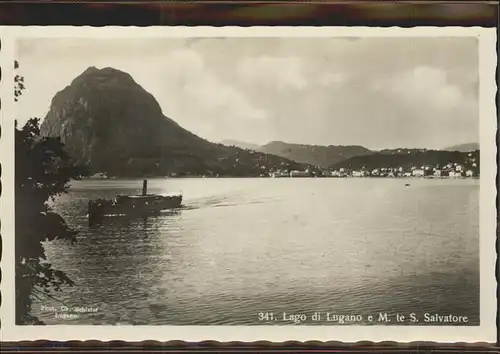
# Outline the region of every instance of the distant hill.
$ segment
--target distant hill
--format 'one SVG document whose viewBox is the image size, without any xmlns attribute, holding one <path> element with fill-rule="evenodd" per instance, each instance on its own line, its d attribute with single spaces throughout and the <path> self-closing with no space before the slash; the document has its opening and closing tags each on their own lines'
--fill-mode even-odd
<svg viewBox="0 0 500 354">
<path fill-rule="evenodd" d="M 251 143 L 234 140 L 228 139 L 224 139 L 226 140 L 221 141 L 221 144 L 228 146 L 233 146 L 238 147 L 244 149 L 255 150 L 259 150 L 261 146 L 260 145 Z"/>
<path fill-rule="evenodd" d="M 295 144 L 287 143 L 280 141 L 273 141 L 261 147 L 259 151 L 279 156 L 302 163 L 310 164 L 324 168 L 331 166 L 331 165 L 355 156 L 362 156 L 374 153 L 365 147 L 355 145 L 343 146 L 328 145 L 330 146 Z"/>
<path fill-rule="evenodd" d="M 384 149 L 376 152 L 383 154 L 413 154 L 421 152 L 430 151 L 426 149 L 410 148 L 397 148 L 395 149 Z"/>
<path fill-rule="evenodd" d="M 456 163 L 464 165 L 467 168 L 473 168 L 472 163 L 476 163 L 475 169 L 479 169 L 479 150 L 472 152 L 447 151 L 429 150 L 419 150 L 409 149 L 402 153 L 394 152 L 395 153 L 380 152 L 369 155 L 361 156 L 357 156 L 340 162 L 331 166 L 330 169 L 336 169 L 343 168 L 357 170 L 365 168 L 371 170 L 378 168 L 395 168 L 397 167 L 410 168 L 414 166 L 419 168 L 426 165 L 434 166 L 438 165 L 442 167 L 450 163 Z"/>
<path fill-rule="evenodd" d="M 468 152 L 478 150 L 480 149 L 480 147 L 479 143 L 468 143 L 464 144 L 461 144 L 448 147 L 443 150 L 449 151 L 453 151 Z"/>
<path fill-rule="evenodd" d="M 42 135 L 60 137 L 68 152 L 79 164 L 86 165 L 92 173 L 105 173 L 109 176 L 161 176 L 173 174 L 186 175 L 255 176 L 280 168 L 301 169 L 305 166 L 282 157 L 216 144 L 201 138 L 183 128 L 172 119 L 164 116 L 156 99 L 133 80 L 129 74 L 113 68 L 98 69 L 94 67 L 90 67 L 54 96 L 47 114 L 41 126 Z"/>
</svg>

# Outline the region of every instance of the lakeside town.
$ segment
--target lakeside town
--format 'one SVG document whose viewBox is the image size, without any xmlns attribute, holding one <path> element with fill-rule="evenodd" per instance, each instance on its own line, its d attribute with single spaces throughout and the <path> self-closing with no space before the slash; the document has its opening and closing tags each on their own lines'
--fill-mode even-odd
<svg viewBox="0 0 500 354">
<path fill-rule="evenodd" d="M 369 177 L 384 178 L 478 178 L 480 175 L 479 166 L 475 158 L 469 153 L 467 164 L 452 162 L 445 165 L 431 165 L 396 167 L 384 167 L 372 169 L 365 168 L 357 169 L 344 168 L 332 169 L 310 168 L 303 170 L 292 170 L 285 168 L 267 172 L 254 177 L 289 178 L 333 177 L 340 178 L 354 177 L 363 178 Z M 198 175 L 189 174 L 181 175 L 173 173 L 167 177 L 194 177 L 211 178 L 225 177 L 218 174 L 210 175 Z M 91 179 L 114 179 L 105 173 L 97 173 L 87 177 Z"/>
<path fill-rule="evenodd" d="M 470 178 L 479 177 L 480 173 L 478 163 L 475 156 L 470 152 L 467 157 L 467 166 L 463 164 L 450 162 L 445 165 L 429 165 L 402 167 L 384 167 L 372 169 L 363 168 L 359 169 L 354 169 L 342 168 L 331 170 L 319 170 L 321 169 L 311 170 L 307 169 L 303 171 L 297 170 L 288 171 L 286 170 L 275 171 L 270 173 L 269 176 L 274 178 L 293 177 L 361 177 L 374 177 L 405 178 L 413 177 L 416 178 Z"/>
<path fill-rule="evenodd" d="M 283 170 L 270 173 L 270 177 L 274 178 L 295 177 L 336 177 L 340 178 L 353 177 L 384 177 L 399 178 L 410 177 L 433 178 L 454 178 L 479 177 L 479 171 L 472 169 L 465 169 L 464 166 L 456 163 L 451 163 L 441 168 L 440 166 L 419 166 L 421 167 L 412 166 L 409 170 L 402 167 L 394 168 L 379 168 L 371 170 L 366 169 L 354 170 L 343 168 L 331 171 L 306 170 L 302 171 L 297 170 L 289 171 Z"/>
</svg>

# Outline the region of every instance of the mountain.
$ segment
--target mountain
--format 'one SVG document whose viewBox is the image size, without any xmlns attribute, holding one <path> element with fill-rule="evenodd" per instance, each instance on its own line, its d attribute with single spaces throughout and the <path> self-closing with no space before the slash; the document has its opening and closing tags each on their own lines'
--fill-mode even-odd
<svg viewBox="0 0 500 354">
<path fill-rule="evenodd" d="M 100 172 L 115 176 L 143 176 L 176 174 L 181 175 L 205 175 L 256 176 L 280 168 L 303 168 L 306 167 L 281 157 L 212 143 L 186 130 L 170 118 L 164 116 L 156 99 L 139 85 L 134 80 L 128 73 L 112 68 L 99 69 L 90 67 L 54 96 L 48 112 L 41 125 L 41 135 L 60 137 L 70 155 L 80 164 L 87 166 L 92 173 Z"/>
<path fill-rule="evenodd" d="M 347 146 L 336 146 L 332 145 L 328 146 L 314 145 L 292 144 L 279 141 L 273 141 L 261 147 L 259 151 L 279 156 L 302 163 L 304 163 L 325 168 L 339 162 L 355 156 L 361 156 L 374 153 L 367 148 L 360 146 L 353 145 Z"/>
<path fill-rule="evenodd" d="M 406 169 L 413 167 L 420 167 L 425 165 L 434 166 L 444 166 L 450 163 L 455 163 L 463 165 L 467 168 L 475 169 L 479 169 L 479 150 L 472 152 L 447 151 L 433 150 L 401 149 L 405 152 L 397 152 L 390 153 L 386 152 L 379 152 L 369 155 L 353 157 L 333 165 L 330 168 L 334 170 L 344 168 L 354 170 L 366 169 L 371 170 L 379 168 L 397 168 L 402 167 Z M 477 164 L 474 167 L 473 163 Z"/>
<path fill-rule="evenodd" d="M 260 149 L 261 145 L 245 142 L 230 139 L 226 139 L 222 141 L 221 140 L 221 144 L 228 146 L 233 146 L 238 147 L 242 149 L 256 150 L 256 151 Z"/>
<path fill-rule="evenodd" d="M 394 149 L 383 149 L 379 151 L 377 151 L 377 153 L 384 154 L 391 154 L 389 155 L 398 154 L 414 154 L 416 153 L 428 151 L 427 149 L 411 148 L 398 148 Z"/>
<path fill-rule="evenodd" d="M 464 144 L 461 144 L 448 147 L 443 150 L 449 151 L 453 151 L 468 152 L 478 150 L 480 149 L 480 147 L 479 143 L 468 143 Z"/>
</svg>

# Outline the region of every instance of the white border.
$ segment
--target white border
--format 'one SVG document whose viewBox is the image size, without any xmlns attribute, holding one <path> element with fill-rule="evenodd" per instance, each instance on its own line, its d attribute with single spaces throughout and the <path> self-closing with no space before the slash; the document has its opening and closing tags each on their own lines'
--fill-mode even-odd
<svg viewBox="0 0 500 354">
<path fill-rule="evenodd" d="M 0 312 L 2 326 L 1 337 L 3 341 L 38 340 L 121 340 L 132 341 L 155 340 L 161 341 L 180 340 L 194 342 L 207 340 L 248 342 L 264 340 L 277 342 L 290 341 L 332 341 L 355 342 L 365 340 L 377 342 L 383 341 L 496 342 L 496 282 L 494 270 L 495 266 L 496 214 L 495 202 L 496 192 L 495 180 L 497 172 L 495 135 L 497 127 L 495 100 L 496 86 L 495 80 L 496 58 L 496 30 L 476 27 L 466 28 L 455 27 L 383 28 L 357 27 L 144 27 L 36 27 L 0 27 L 2 46 L 0 53 L 2 76 L 0 91 L 2 100 L 1 117 L 2 136 L 0 140 L 0 154 L 2 166 L 2 194 L 0 202 L 0 209 L 3 252 L 1 263 L 3 277 L 1 282 L 2 304 Z M 14 113 L 13 88 L 12 83 L 15 39 L 23 37 L 101 38 L 222 37 L 355 37 L 475 37 L 479 38 L 481 171 L 480 190 L 480 326 L 472 327 L 425 326 L 221 326 L 50 326 L 14 326 L 14 320 L 14 183 L 13 119 Z"/>
</svg>

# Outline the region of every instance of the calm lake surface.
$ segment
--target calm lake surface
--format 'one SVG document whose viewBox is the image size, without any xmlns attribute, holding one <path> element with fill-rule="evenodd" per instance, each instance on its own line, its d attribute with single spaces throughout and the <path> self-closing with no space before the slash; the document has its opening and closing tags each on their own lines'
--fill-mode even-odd
<svg viewBox="0 0 500 354">
<path fill-rule="evenodd" d="M 423 321 L 423 313 L 468 316 L 470 325 L 479 325 L 479 181 L 470 179 L 447 180 L 357 179 L 310 178 L 306 179 L 149 179 L 149 193 L 183 192 L 185 208 L 177 212 L 146 218 L 111 217 L 96 226 L 89 226 L 86 215 L 88 200 L 101 197 L 113 198 L 117 193 L 140 194 L 142 180 L 89 180 L 73 182 L 71 191 L 57 200 L 55 207 L 79 233 L 76 244 L 58 241 L 46 245 L 47 254 L 54 267 L 66 272 L 77 284 L 56 295 L 67 306 L 98 307 L 97 312 L 80 314 L 74 319 L 57 319 L 53 310 L 42 310 L 42 305 L 60 308 L 62 304 L 52 299 L 34 302 L 33 313 L 48 324 L 154 324 L 162 325 L 259 324 L 294 324 L 282 319 L 282 313 L 308 315 L 307 324 L 339 324 L 322 321 L 311 322 L 310 317 L 316 310 L 336 315 L 361 315 L 365 324 L 367 316 L 382 312 L 407 314 L 414 312 Z M 259 321 L 259 313 L 273 312 L 278 319 L 270 322 Z"/>
</svg>

